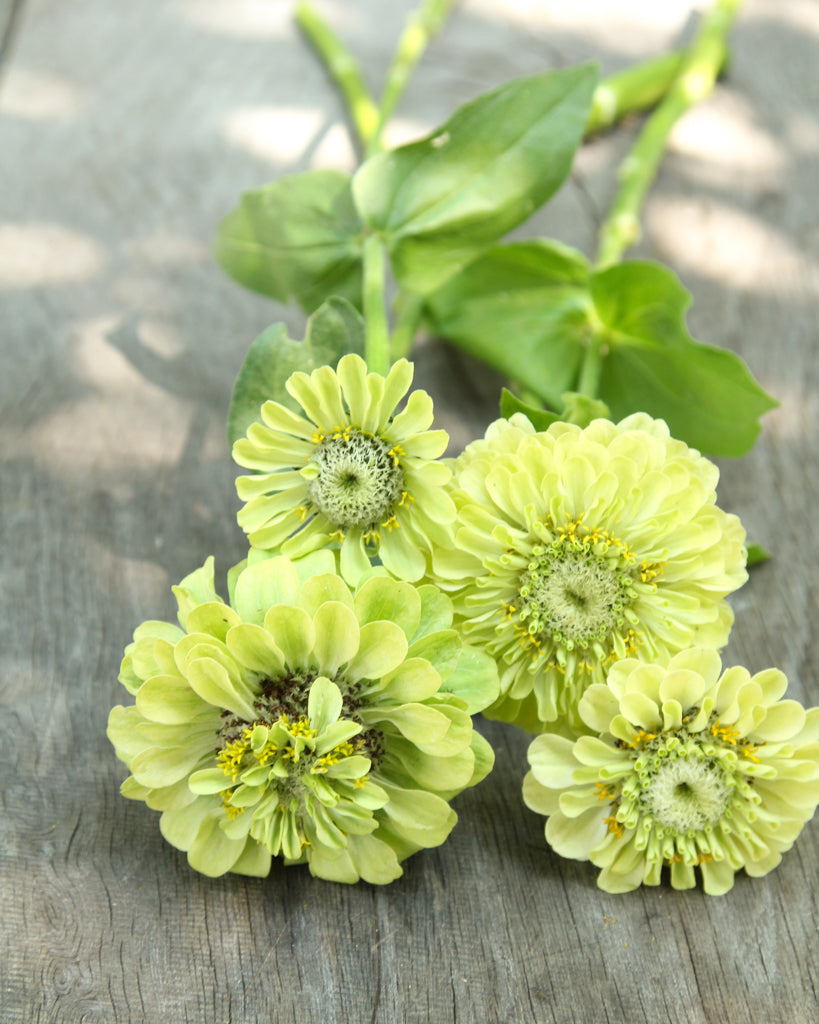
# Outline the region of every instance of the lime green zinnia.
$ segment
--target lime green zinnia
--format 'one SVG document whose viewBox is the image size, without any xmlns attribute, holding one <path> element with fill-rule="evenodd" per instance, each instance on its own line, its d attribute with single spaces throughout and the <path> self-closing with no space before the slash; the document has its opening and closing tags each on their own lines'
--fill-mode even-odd
<svg viewBox="0 0 819 1024">
<path fill-rule="evenodd" d="M 427 553 L 433 544 L 450 544 L 454 507 L 444 488 L 451 476 L 450 469 L 437 460 L 447 446 L 448 436 L 444 430 L 429 430 L 433 417 L 432 400 L 423 390 L 412 391 L 402 412 L 395 410 L 412 383 L 413 365 L 403 359 L 396 362 L 385 377 L 368 372 L 362 358 L 353 354 L 342 357 L 335 371 L 324 365 L 309 375 L 297 371 L 289 378 L 285 387 L 304 412 L 302 416 L 271 400 L 261 406 L 262 423 L 255 423 L 232 448 L 237 464 L 261 472 L 237 479 L 238 495 L 246 503 L 238 517 L 253 546 L 295 557 L 339 541 L 341 549 L 341 566 L 344 577 L 355 583 L 376 556 L 398 578 L 414 581 L 423 577 Z"/>
<path fill-rule="evenodd" d="M 466 640 L 481 645 L 498 660 L 501 680 L 500 700 L 487 714 L 536 732 L 561 718 L 576 725 L 576 705 L 587 685 L 604 680 L 607 669 L 618 659 L 664 660 L 693 643 L 718 647 L 726 642 L 734 616 L 724 598 L 746 580 L 744 534 L 738 519 L 715 506 L 716 467 L 694 450 L 671 438 L 665 423 L 637 413 L 616 425 L 601 418 L 584 429 L 561 422 L 538 434 L 522 415 L 492 424 L 485 439 L 471 443 L 456 462 L 452 490 L 458 512 L 454 547 L 435 550 L 432 579 L 451 593 Z"/>
<path fill-rule="evenodd" d="M 417 850 L 442 844 L 457 820 L 448 800 L 490 771 L 493 751 L 472 728 L 470 715 L 496 698 L 498 683 L 493 659 L 464 646 L 451 627 L 450 601 L 432 585 L 416 586 L 373 573 L 355 592 L 336 574 L 333 554 L 323 551 L 294 564 L 285 558 L 257 559 L 255 553 L 233 574 L 230 606 L 214 593 L 212 559 L 175 588 L 182 628 L 157 621 L 141 625 L 125 653 L 120 680 L 135 697 L 135 706 L 113 708 L 107 734 L 131 772 L 122 793 L 162 812 L 160 827 L 165 839 L 186 853 L 193 868 L 213 877 L 228 872 L 267 875 L 273 855 L 292 863 L 307 862 L 313 875 L 336 881 L 386 883 L 403 873 L 399 863 Z"/>
<path fill-rule="evenodd" d="M 722 671 L 719 655 L 713 650 L 697 648 L 674 655 L 665 669 L 629 658 L 614 665 L 605 684 L 590 685 L 579 703 L 579 714 L 590 733 L 575 740 L 549 733 L 535 738 L 528 751 L 531 769 L 524 782 L 524 800 L 531 809 L 549 816 L 545 832 L 548 843 L 562 856 L 589 861 L 602 869 L 597 884 L 609 893 L 660 883 L 663 866 L 669 866 L 672 887 L 692 888 L 698 867 L 707 894 L 722 894 L 732 887 L 735 873 L 743 867 L 750 876 L 761 876 L 775 868 L 814 812 L 819 798 L 819 707 L 806 710 L 794 700 L 781 700 L 788 682 L 781 672 L 772 668 L 752 676 L 741 666 Z"/>
</svg>

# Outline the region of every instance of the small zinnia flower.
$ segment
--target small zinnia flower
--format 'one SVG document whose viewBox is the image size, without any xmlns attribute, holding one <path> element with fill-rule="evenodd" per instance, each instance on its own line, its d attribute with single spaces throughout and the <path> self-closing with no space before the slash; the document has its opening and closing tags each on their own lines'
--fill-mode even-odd
<svg viewBox="0 0 819 1024">
<path fill-rule="evenodd" d="M 420 389 L 411 392 L 403 410 L 396 414 L 396 407 L 409 389 L 413 374 L 412 364 L 401 358 L 384 377 L 368 372 L 362 358 L 351 353 L 341 359 L 335 371 L 326 365 L 309 374 L 296 372 L 287 380 L 286 389 L 304 412 L 302 416 L 271 400 L 261 406 L 262 423 L 254 423 L 234 446 L 232 455 L 238 464 L 261 473 L 236 479 L 239 497 L 246 502 L 238 517 L 253 546 L 296 557 L 339 541 L 342 573 L 354 583 L 370 566 L 370 560 L 376 557 L 398 578 L 415 581 L 422 577 L 431 544 L 450 544 L 454 507 L 444 488 L 452 473 L 439 459 L 449 441 L 445 430 L 428 430 L 434 418 L 430 396 Z"/>
<path fill-rule="evenodd" d="M 576 725 L 576 705 L 587 685 L 603 681 L 611 664 L 624 657 L 658 662 L 694 644 L 718 647 L 726 642 L 734 616 L 724 598 L 747 579 L 743 530 L 737 518 L 714 505 L 718 468 L 696 451 L 670 437 L 666 423 L 638 413 L 616 424 L 600 418 L 584 429 L 561 422 L 538 434 L 521 415 L 492 424 L 485 439 L 471 443 L 456 461 L 452 490 L 458 512 L 454 547 L 433 553 L 433 580 L 451 593 L 465 638 L 489 651 L 499 663 L 501 698 L 487 714 L 536 732 L 561 717 Z"/>
<path fill-rule="evenodd" d="M 490 746 L 472 729 L 471 714 L 496 698 L 498 677 L 492 658 L 466 647 L 450 627 L 453 611 L 447 598 L 431 585 L 415 586 L 375 573 L 354 592 L 335 572 L 334 556 L 326 550 L 295 563 L 283 558 L 251 560 L 232 574 L 231 606 L 221 601 L 214 591 L 212 559 L 175 588 L 182 628 L 155 621 L 138 627 L 124 657 L 120 680 L 135 697 L 135 705 L 112 709 L 107 734 L 131 772 L 121 792 L 162 812 L 159 829 L 171 844 L 187 853 L 191 867 L 213 877 L 231 871 L 260 877 L 269 871 L 272 856 L 282 856 L 287 863 L 307 862 L 313 875 L 336 881 L 386 883 L 403 873 L 399 863 L 417 850 L 442 844 L 457 820 L 448 800 L 486 775 L 494 761 Z"/>
<path fill-rule="evenodd" d="M 722 894 L 732 887 L 736 870 L 757 878 L 774 869 L 814 813 L 819 797 L 819 707 L 806 710 L 795 700 L 781 700 L 788 682 L 782 672 L 772 668 L 753 675 L 740 666 L 721 671 L 720 656 L 713 650 L 698 648 L 676 654 L 665 668 L 628 659 L 613 666 L 606 683 L 589 686 L 578 707 L 585 727 L 592 732 L 575 740 L 549 733 L 535 738 L 528 753 L 531 769 L 524 780 L 523 799 L 532 810 L 549 816 L 545 831 L 547 841 L 561 856 L 590 861 L 602 869 L 597 884 L 607 892 L 623 892 L 660 882 L 663 866 L 669 866 L 671 885 L 679 889 L 694 887 L 697 867 L 701 873 L 706 894 Z"/>
</svg>

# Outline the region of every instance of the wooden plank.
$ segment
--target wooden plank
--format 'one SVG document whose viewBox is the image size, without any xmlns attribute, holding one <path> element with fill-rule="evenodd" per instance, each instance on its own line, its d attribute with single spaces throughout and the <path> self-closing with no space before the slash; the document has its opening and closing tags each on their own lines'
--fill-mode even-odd
<svg viewBox="0 0 819 1024">
<path fill-rule="evenodd" d="M 219 575 L 245 555 L 223 426 L 232 381 L 251 338 L 276 317 L 300 330 L 300 315 L 243 292 L 224 278 L 208 254 L 215 224 L 243 189 L 306 166 L 350 166 L 339 102 L 290 24 L 289 4 L 247 0 L 156 0 L 141 4 L 28 0 L 0 86 L 0 304 L 2 498 L 0 584 L 0 1018 L 3 1024 L 184 1021 L 485 1024 L 506 1021 L 803 1024 L 817 1019 L 819 830 L 813 823 L 775 873 L 756 882 L 742 876 L 724 899 L 662 888 L 616 897 L 595 888 L 595 869 L 554 856 L 543 843 L 542 822 L 519 801 L 528 737 L 491 722 L 480 726 L 497 750 L 497 767 L 485 784 L 457 799 L 460 822 L 447 845 L 411 858 L 401 881 L 385 889 L 337 886 L 276 865 L 267 880 L 201 878 L 160 838 L 154 813 L 117 793 L 123 774 L 104 735 L 109 708 L 126 698 L 116 679 L 122 648 L 140 620 L 174 614 L 169 586 L 214 552 Z M 724 465 L 720 498 L 775 555 L 738 596 L 728 660 L 786 670 L 796 697 L 819 704 L 819 665 L 815 642 L 819 549 L 813 541 L 818 471 L 816 334 L 819 254 L 815 65 L 819 10 L 796 0 L 749 0 L 736 30 L 731 74 L 712 100 L 682 123 L 649 204 L 641 254 L 675 266 L 696 298 L 691 322 L 698 337 L 739 351 L 781 403 L 749 458 Z M 598 55 L 607 71 L 673 43 L 689 15 L 683 0 L 554 6 L 504 0 L 466 0 L 425 59 L 400 109 L 394 138 L 442 120 L 455 104 L 509 77 Z M 457 449 L 481 431 L 496 412 L 498 379 L 454 350 L 427 340 L 417 351 L 418 373 Z M 612 194 L 612 161 L 625 151 L 632 129 L 586 148 L 577 167 L 592 205 L 574 187 L 537 218 L 534 228 L 590 250 L 595 216 Z M 341 0 L 321 5 L 379 81 L 411 1 Z"/>
</svg>

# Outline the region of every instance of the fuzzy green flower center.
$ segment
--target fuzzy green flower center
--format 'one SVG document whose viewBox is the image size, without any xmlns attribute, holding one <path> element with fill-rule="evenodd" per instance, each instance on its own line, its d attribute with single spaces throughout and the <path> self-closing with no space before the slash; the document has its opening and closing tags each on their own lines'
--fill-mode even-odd
<svg viewBox="0 0 819 1024">
<path fill-rule="evenodd" d="M 396 504 L 401 501 L 404 482 L 404 473 L 399 461 L 399 449 L 388 440 L 353 427 L 346 427 L 320 439 L 310 457 L 310 462 L 317 466 L 318 474 L 308 485 L 308 496 L 313 505 L 341 531 L 358 528 L 367 533 L 389 522 Z"/>
<path fill-rule="evenodd" d="M 577 548 L 558 544 L 544 552 L 537 547 L 527 568 L 521 575 L 516 608 L 520 619 L 532 636 L 549 636 L 557 644 L 569 650 L 577 646 L 584 648 L 595 642 L 604 642 L 624 621 L 624 612 L 630 604 L 633 593 L 631 576 L 623 570 L 618 560 L 599 556 L 589 544 Z"/>
<path fill-rule="evenodd" d="M 716 824 L 724 813 L 732 793 L 722 768 L 714 761 L 693 756 L 663 759 L 642 785 L 641 802 L 646 811 L 651 814 L 657 824 L 678 834 L 701 831 Z"/>
</svg>

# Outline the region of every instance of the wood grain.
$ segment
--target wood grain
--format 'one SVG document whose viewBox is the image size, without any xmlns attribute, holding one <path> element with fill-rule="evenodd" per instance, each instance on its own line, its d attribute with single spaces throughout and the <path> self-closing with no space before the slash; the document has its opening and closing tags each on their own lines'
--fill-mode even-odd
<svg viewBox="0 0 819 1024">
<path fill-rule="evenodd" d="M 285 0 L 157 0 L 136 4 L 26 0 L 0 82 L 0 442 L 2 501 L 0 524 L 0 1021 L 4 1024 L 183 1022 L 381 1024 L 640 1022 L 660 1024 L 807 1024 L 817 1019 L 819 828 L 809 825 L 777 871 L 718 898 L 663 888 L 617 897 L 599 892 L 591 866 L 559 859 L 544 846 L 541 821 L 519 799 L 527 737 L 493 723 L 480 724 L 497 750 L 497 767 L 485 784 L 457 799 L 460 822 L 447 845 L 408 860 L 404 878 L 387 889 L 335 886 L 277 866 L 267 880 L 201 878 L 160 838 L 154 813 L 117 793 L 124 773 L 104 735 L 109 708 L 125 698 L 116 678 L 122 649 L 140 620 L 173 615 L 170 585 L 214 553 L 219 575 L 245 554 L 223 425 L 232 382 L 249 342 L 274 318 L 300 328 L 299 314 L 244 292 L 223 277 L 208 254 L 216 223 L 243 189 L 307 166 L 350 166 L 339 101 L 293 29 Z M 696 336 L 738 351 L 781 402 L 749 458 L 722 466 L 721 500 L 775 556 L 740 593 L 728 661 L 784 668 L 797 698 L 819 704 L 817 503 L 819 496 L 817 309 L 819 302 L 819 129 L 815 113 L 819 8 L 799 0 L 749 0 L 736 30 L 730 75 L 709 103 L 682 122 L 649 204 L 641 254 L 675 266 L 696 298 L 691 320 Z M 456 104 L 510 77 L 597 56 L 607 72 L 678 41 L 689 12 L 683 0 L 557 5 L 465 0 L 425 58 L 400 109 L 395 137 L 441 121 Z M 495 417 L 499 380 L 450 348 L 428 339 L 417 350 L 418 373 L 458 450 Z M 531 227 L 591 251 L 597 214 L 613 194 L 612 162 L 628 145 L 634 126 L 584 149 L 573 185 Z M 411 0 L 340 0 L 322 5 L 379 82 Z"/>
</svg>

